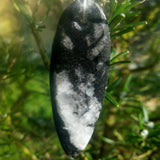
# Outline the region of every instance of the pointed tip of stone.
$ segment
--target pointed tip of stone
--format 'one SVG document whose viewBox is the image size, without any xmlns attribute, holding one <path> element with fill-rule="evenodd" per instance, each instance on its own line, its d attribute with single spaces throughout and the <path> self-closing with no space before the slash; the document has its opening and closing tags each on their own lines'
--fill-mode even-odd
<svg viewBox="0 0 160 160">
<path fill-rule="evenodd" d="M 80 150 L 79 150 L 73 146 L 71 145 L 70 149 L 66 148 L 65 149 L 63 145 L 62 145 L 65 152 L 71 160 L 72 159 L 73 159 L 79 156 L 82 151 Z"/>
<path fill-rule="evenodd" d="M 74 159 L 80 155 L 80 152 L 75 152 L 77 153 L 73 153 L 71 156 L 69 153 L 68 157 L 71 159 Z"/>
</svg>

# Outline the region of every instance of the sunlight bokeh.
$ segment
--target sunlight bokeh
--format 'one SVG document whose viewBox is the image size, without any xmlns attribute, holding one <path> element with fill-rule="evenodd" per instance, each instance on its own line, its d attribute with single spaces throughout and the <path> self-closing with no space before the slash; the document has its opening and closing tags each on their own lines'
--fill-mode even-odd
<svg viewBox="0 0 160 160">
<path fill-rule="evenodd" d="M 9 40 L 13 38 L 16 33 L 17 30 L 18 32 L 19 27 L 17 19 L 15 15 L 14 9 L 11 3 L 11 1 L 7 0 L 3 1 L 0 1 L 0 36 L 2 39 L 2 36 L 4 40 Z"/>
</svg>

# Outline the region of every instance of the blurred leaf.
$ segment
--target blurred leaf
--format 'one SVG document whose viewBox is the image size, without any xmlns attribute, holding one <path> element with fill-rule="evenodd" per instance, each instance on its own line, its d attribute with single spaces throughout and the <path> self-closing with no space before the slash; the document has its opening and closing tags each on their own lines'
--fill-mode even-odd
<svg viewBox="0 0 160 160">
<path fill-rule="evenodd" d="M 144 122 L 147 123 L 148 123 L 149 119 L 148 114 L 148 112 L 143 102 L 141 100 L 140 102 L 143 112 L 144 118 Z"/>
<path fill-rule="evenodd" d="M 8 152 L 5 153 L 1 155 L 0 154 L 0 158 L 7 158 L 11 157 L 15 154 L 17 153 L 6 153 Z"/>
<path fill-rule="evenodd" d="M 124 4 L 120 5 L 116 5 L 116 4 L 115 2 L 116 7 L 112 8 L 114 7 L 111 8 L 115 9 L 111 12 L 115 12 L 111 15 L 113 16 L 109 19 L 108 23 L 110 23 L 108 24 L 112 23 L 113 19 L 117 17 L 115 16 L 119 16 L 118 15 L 127 13 L 127 12 L 136 6 L 140 4 L 140 2 L 131 3 L 131 0 L 126 0 Z"/>
<path fill-rule="evenodd" d="M 123 92 L 127 92 L 130 91 L 130 86 L 132 78 L 132 75 L 130 74 L 127 79 L 125 83 L 123 88 Z"/>
<path fill-rule="evenodd" d="M 112 144 L 112 145 L 116 143 L 116 142 L 108 138 L 104 137 L 102 137 L 102 140 L 107 143 Z"/>
<path fill-rule="evenodd" d="M 138 117 L 139 129 L 142 130 L 144 129 L 144 121 L 143 116 L 141 112 L 139 112 L 138 115 Z"/>
<path fill-rule="evenodd" d="M 112 65 L 115 61 L 116 60 L 125 55 L 129 53 L 128 51 L 124 51 L 126 52 L 122 52 L 113 57 L 110 61 L 110 65 Z"/>
<path fill-rule="evenodd" d="M 113 90 L 115 88 L 121 83 L 122 79 L 123 78 L 119 78 L 110 85 L 109 86 L 107 89 L 107 92 L 109 92 Z"/>
<path fill-rule="evenodd" d="M 107 159 L 110 160 L 117 160 L 118 158 L 118 156 L 114 156 L 110 158 Z"/>
<path fill-rule="evenodd" d="M 24 4 L 22 4 L 24 3 L 19 0 L 12 0 L 14 5 L 16 9 L 24 15 L 29 22 L 32 22 L 32 17 L 31 16 L 27 10 Z"/>
<path fill-rule="evenodd" d="M 118 33 L 111 34 L 111 39 L 113 39 L 113 38 L 122 36 L 122 35 L 132 31 L 136 28 L 133 27 L 129 27 L 131 28 L 124 29 L 121 31 L 116 32 Z"/>
<path fill-rule="evenodd" d="M 132 28 L 138 26 L 139 25 L 143 25 L 148 23 L 145 21 L 141 21 L 143 22 L 137 22 L 125 25 L 123 25 L 119 27 L 118 27 L 111 32 L 113 32 L 124 29 L 128 28 Z"/>
<path fill-rule="evenodd" d="M 110 10 L 110 17 L 113 17 L 113 13 L 114 13 L 116 9 L 118 4 L 117 0 L 112 0 L 109 2 Z"/>
<path fill-rule="evenodd" d="M 121 15 L 117 16 L 109 26 L 110 28 L 110 32 L 112 35 L 115 31 L 119 30 L 117 29 L 118 27 L 125 18 L 125 14 L 119 14 Z"/>
<path fill-rule="evenodd" d="M 82 159 L 87 160 L 93 160 L 93 159 L 89 153 L 87 152 L 83 152 L 84 156 L 84 158 Z"/>
<path fill-rule="evenodd" d="M 118 103 L 111 95 L 111 93 L 110 95 L 107 91 L 105 94 L 105 98 L 112 103 L 115 107 L 119 108 L 119 104 Z"/>
<path fill-rule="evenodd" d="M 117 61 L 119 62 L 112 63 L 110 66 L 116 65 L 119 64 L 131 63 L 131 61 Z"/>
</svg>

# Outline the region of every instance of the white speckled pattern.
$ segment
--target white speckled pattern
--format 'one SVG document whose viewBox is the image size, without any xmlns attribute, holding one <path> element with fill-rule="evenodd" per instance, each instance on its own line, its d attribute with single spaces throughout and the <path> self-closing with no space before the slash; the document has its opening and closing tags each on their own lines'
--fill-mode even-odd
<svg viewBox="0 0 160 160">
<path fill-rule="evenodd" d="M 69 80 L 68 74 L 65 70 L 55 75 L 56 83 L 56 97 L 59 115 L 60 115 L 64 122 L 65 128 L 69 133 L 70 135 L 70 140 L 73 145 L 80 150 L 83 150 L 86 146 L 91 137 L 94 130 L 93 124 L 94 126 L 94 124 L 97 120 L 99 116 L 101 105 L 98 101 L 96 97 L 94 97 L 94 88 L 92 83 L 95 79 L 93 74 L 88 74 L 88 78 L 87 76 L 88 81 L 84 83 L 80 83 L 78 87 L 79 92 L 74 90 L 72 84 Z M 81 69 L 76 69 L 75 72 L 77 76 L 79 79 L 83 77 L 83 73 L 79 70 Z M 89 100 L 87 105 L 86 99 L 85 95 L 87 95 Z"/>
<path fill-rule="evenodd" d="M 64 33 L 63 31 L 62 38 L 63 39 L 62 42 L 63 46 L 70 50 L 72 50 L 74 46 L 70 38 L 70 37 L 65 34 Z"/>
</svg>

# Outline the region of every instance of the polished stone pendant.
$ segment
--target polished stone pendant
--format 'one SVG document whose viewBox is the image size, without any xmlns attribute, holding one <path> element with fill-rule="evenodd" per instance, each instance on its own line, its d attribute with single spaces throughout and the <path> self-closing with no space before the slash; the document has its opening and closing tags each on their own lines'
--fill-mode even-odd
<svg viewBox="0 0 160 160">
<path fill-rule="evenodd" d="M 105 90 L 107 83 L 109 66 L 110 52 L 110 38 L 109 31 L 105 15 L 98 5 L 91 0 L 76 0 L 64 11 L 60 19 L 52 48 L 50 75 L 51 98 L 52 102 L 53 114 L 56 128 L 60 141 L 65 151 L 69 157 L 73 158 L 79 155 L 81 151 L 83 151 L 87 145 L 94 131 L 96 121 L 98 120 L 104 98 Z"/>
</svg>

